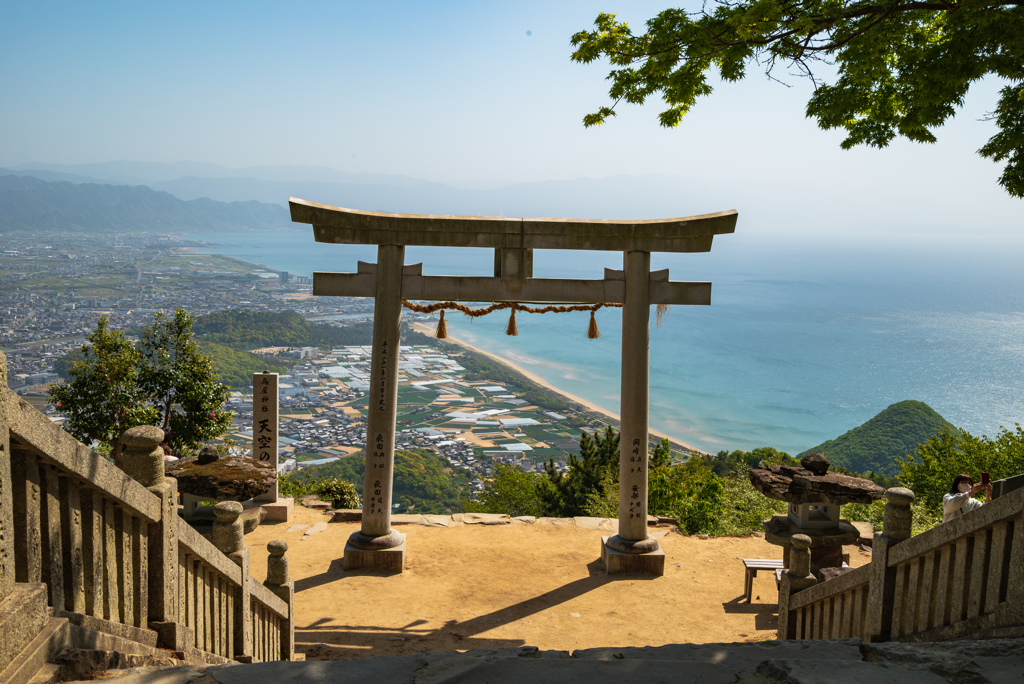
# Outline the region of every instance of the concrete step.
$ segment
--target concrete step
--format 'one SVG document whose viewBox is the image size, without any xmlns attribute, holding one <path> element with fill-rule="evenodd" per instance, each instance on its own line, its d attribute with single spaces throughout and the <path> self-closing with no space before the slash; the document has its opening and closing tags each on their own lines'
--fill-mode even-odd
<svg viewBox="0 0 1024 684">
<path fill-rule="evenodd" d="M 28 644 L 20 651 L 7 668 L 0 673 L 0 684 L 28 684 L 40 672 L 62 651 L 72 645 L 69 621 L 63 618 L 49 618 Z"/>
<path fill-rule="evenodd" d="M 61 678 L 62 670 L 61 666 L 53 663 L 47 663 L 29 680 L 28 684 L 55 684 L 64 680 Z"/>
<path fill-rule="evenodd" d="M 945 684 L 952 682 L 995 684 L 1024 681 L 1024 639 L 950 642 L 939 644 L 863 644 L 858 640 L 783 642 L 776 641 L 747 644 L 672 645 L 659 647 L 586 649 L 575 653 L 542 651 L 528 647 L 321 661 L 139 669 L 113 673 L 118 684 L 252 684 L 255 680 L 280 684 L 364 684 L 369 681 L 393 684 L 520 684 L 528 681 L 549 684 L 649 684 L 660 682 L 687 684 Z"/>
</svg>

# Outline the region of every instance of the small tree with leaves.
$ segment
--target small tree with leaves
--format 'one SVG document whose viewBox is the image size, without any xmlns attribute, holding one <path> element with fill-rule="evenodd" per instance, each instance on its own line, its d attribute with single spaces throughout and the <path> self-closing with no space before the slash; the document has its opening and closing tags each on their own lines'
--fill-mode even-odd
<svg viewBox="0 0 1024 684">
<path fill-rule="evenodd" d="M 64 428 L 82 442 L 96 441 L 108 449 L 118 464 L 123 432 L 138 425 L 156 425 L 171 432 L 171 446 L 189 449 L 224 434 L 231 427 L 233 412 L 223 410 L 229 389 L 219 382 L 210 358 L 199 351 L 191 329 L 192 316 L 178 308 L 173 318 L 157 312 L 151 327 L 144 327 L 141 341 L 135 345 L 119 330 L 110 328 L 104 316 L 88 338 L 80 359 L 73 362 L 69 380 L 51 389 L 50 397 L 68 418 Z"/>
<path fill-rule="evenodd" d="M 50 400 L 57 405 L 66 418 L 64 428 L 78 440 L 88 444 L 97 442 L 112 454 L 116 463 L 121 450 L 121 437 L 126 430 L 136 426 L 156 423 L 159 415 L 139 381 L 141 355 L 137 347 L 118 329 L 111 329 L 106 317 L 100 317 L 96 328 L 87 338 L 86 344 L 82 347 L 80 360 L 75 361 L 69 371 L 70 379 L 50 388 Z"/>
<path fill-rule="evenodd" d="M 159 427 L 170 431 L 170 445 L 176 448 L 191 448 L 225 433 L 232 425 L 233 412 L 224 410 L 230 388 L 220 382 L 210 357 L 200 352 L 192 330 L 193 317 L 179 307 L 172 318 L 158 311 L 151 326 L 145 327 L 139 344 L 140 356 L 139 383 L 158 412 Z"/>
</svg>

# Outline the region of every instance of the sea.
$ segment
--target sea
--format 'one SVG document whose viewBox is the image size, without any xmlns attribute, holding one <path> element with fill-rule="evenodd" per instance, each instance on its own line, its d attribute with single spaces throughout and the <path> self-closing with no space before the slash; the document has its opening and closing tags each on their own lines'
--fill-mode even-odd
<svg viewBox="0 0 1024 684">
<path fill-rule="evenodd" d="M 856 427 L 897 401 L 923 400 L 960 429 L 992 436 L 1024 418 L 1024 236 L 977 236 L 874 233 L 778 232 L 744 233 L 739 226 L 735 234 L 717 236 L 709 254 L 652 254 L 652 269 L 669 268 L 671 280 L 712 281 L 711 306 L 672 306 L 658 326 L 652 309 L 650 369 L 650 426 L 694 447 L 710 452 L 770 446 L 794 455 Z M 601 338 L 587 339 L 588 313 L 517 314 L 518 336 L 505 336 L 506 311 L 471 320 L 451 311 L 446 317 L 450 334 L 523 367 L 558 388 L 619 414 L 620 403 L 621 309 L 601 309 L 597 314 Z M 301 276 L 320 271 L 354 272 L 358 260 L 376 262 L 376 246 L 317 244 L 310 231 L 273 233 L 199 233 L 181 237 L 211 244 L 198 252 L 224 255 Z M 407 248 L 406 264 L 422 263 L 426 275 L 492 275 L 493 255 L 489 249 Z M 605 267 L 622 269 L 622 253 L 608 252 L 537 251 L 534 277 L 601 278 Z"/>
</svg>

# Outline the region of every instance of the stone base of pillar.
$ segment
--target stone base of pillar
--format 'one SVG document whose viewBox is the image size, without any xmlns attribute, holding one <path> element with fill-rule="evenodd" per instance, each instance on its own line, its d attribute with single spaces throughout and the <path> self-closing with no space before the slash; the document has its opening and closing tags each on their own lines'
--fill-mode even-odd
<svg viewBox="0 0 1024 684">
<path fill-rule="evenodd" d="M 664 551 L 660 548 L 651 552 L 639 554 L 624 553 L 608 546 L 608 540 L 612 537 L 606 536 L 601 538 L 601 559 L 607 574 L 639 574 L 659 576 L 664 576 L 665 558 Z"/>
<path fill-rule="evenodd" d="M 343 566 L 344 571 L 357 570 L 378 570 L 396 574 L 403 572 L 406 544 L 404 541 L 399 545 L 388 549 L 372 550 L 361 549 L 349 543 L 344 547 Z"/>
<path fill-rule="evenodd" d="M 289 522 L 293 510 L 294 502 L 293 498 L 278 498 L 274 503 L 262 503 L 257 500 L 253 500 L 253 503 L 259 504 L 267 514 L 263 521 L 267 523 Z"/>
</svg>

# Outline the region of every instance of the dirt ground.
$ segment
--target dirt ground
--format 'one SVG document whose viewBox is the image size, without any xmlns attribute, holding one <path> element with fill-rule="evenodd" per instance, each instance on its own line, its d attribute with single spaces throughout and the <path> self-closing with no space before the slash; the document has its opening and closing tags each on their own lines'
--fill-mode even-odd
<svg viewBox="0 0 1024 684">
<path fill-rule="evenodd" d="M 667 527 L 651 528 L 667 554 L 664 577 L 606 576 L 599 560 L 600 536 L 611 533 L 565 525 L 520 524 L 501 526 L 463 525 L 445 528 L 407 524 L 394 527 L 408 536 L 405 572 L 400 575 L 342 571 L 344 541 L 359 523 L 329 523 L 326 530 L 304 538 L 304 529 L 286 532 L 292 525 L 311 525 L 329 519 L 320 513 L 297 505 L 290 523 L 264 524 L 244 539 L 251 549 L 251 574 L 261 581 L 266 577 L 267 541 L 280 538 L 289 542 L 290 573 L 296 584 L 296 650 L 313 660 L 502 647 L 536 646 L 543 650 L 571 650 L 602 646 L 631 646 L 764 640 L 775 637 L 777 593 L 773 575 L 762 571 L 754 581 L 754 600 L 749 605 L 743 596 L 743 557 L 781 558 L 781 550 L 758 537 L 703 539 L 685 536 Z M 851 565 L 858 566 L 870 560 L 869 554 L 851 546 Z"/>
</svg>

